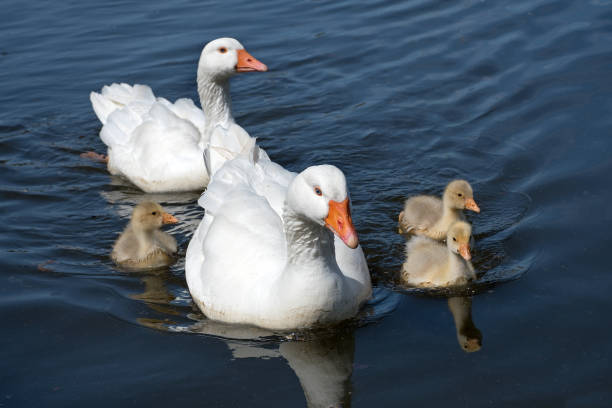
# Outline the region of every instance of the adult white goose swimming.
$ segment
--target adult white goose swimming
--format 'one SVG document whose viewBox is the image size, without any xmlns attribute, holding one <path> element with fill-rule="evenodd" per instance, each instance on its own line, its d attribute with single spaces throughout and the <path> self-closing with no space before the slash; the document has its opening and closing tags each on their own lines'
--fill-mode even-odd
<svg viewBox="0 0 612 408">
<path fill-rule="evenodd" d="M 215 175 L 199 202 L 206 213 L 189 244 L 186 256 L 186 279 L 193 299 L 207 317 L 225 322 L 248 324 L 275 330 L 295 329 L 336 322 L 352 317 L 371 295 L 371 283 L 368 268 L 351 219 L 349 199 L 344 175 L 338 168 L 328 165 L 310 167 L 298 174 L 289 172 L 269 160 L 254 161 L 247 157 L 239 157 L 227 162 Z"/>
<path fill-rule="evenodd" d="M 142 85 L 113 84 L 102 88 L 101 93 L 91 92 L 90 97 L 95 112 L 104 126 L 99 135 L 108 148 L 107 165 L 110 173 L 123 176 L 146 192 L 168 192 L 200 190 L 207 186 L 211 174 L 227 159 L 251 149 L 255 142 L 244 129 L 235 123 L 231 113 L 229 79 L 239 72 L 267 71 L 267 67 L 249 54 L 237 40 L 230 38 L 220 38 L 208 43 L 202 51 L 197 72 L 198 91 L 202 109 L 197 108 L 191 99 L 179 99 L 174 104 L 163 98 L 156 98 L 148 86 Z M 210 146 L 206 166 L 202 157 L 206 145 Z"/>
</svg>

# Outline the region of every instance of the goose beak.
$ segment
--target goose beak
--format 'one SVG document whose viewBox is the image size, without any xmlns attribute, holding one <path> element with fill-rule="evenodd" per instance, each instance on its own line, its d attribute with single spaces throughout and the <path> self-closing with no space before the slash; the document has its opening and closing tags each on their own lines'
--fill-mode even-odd
<svg viewBox="0 0 612 408">
<path fill-rule="evenodd" d="M 468 244 L 461 244 L 459 247 L 459 252 L 462 257 L 467 261 L 470 261 L 471 259 L 471 255 L 470 251 L 469 246 Z"/>
<path fill-rule="evenodd" d="M 255 58 L 251 55 L 244 49 L 237 50 L 237 63 L 235 67 L 237 72 L 252 72 L 257 71 L 264 72 L 268 70 L 267 66 Z"/>
<path fill-rule="evenodd" d="M 473 211 L 477 213 L 481 212 L 480 211 L 480 209 L 473 198 L 470 198 L 465 200 L 465 208 Z"/>
<path fill-rule="evenodd" d="M 327 218 L 325 220 L 325 226 L 332 230 L 348 247 L 353 249 L 357 247 L 359 243 L 356 231 L 353 225 L 351 217 L 348 197 L 344 201 L 340 202 L 332 200 L 329 201 L 329 210 Z"/>
<path fill-rule="evenodd" d="M 172 215 L 168 213 L 164 212 L 162 214 L 162 224 L 173 224 L 178 223 L 178 220 Z"/>
</svg>

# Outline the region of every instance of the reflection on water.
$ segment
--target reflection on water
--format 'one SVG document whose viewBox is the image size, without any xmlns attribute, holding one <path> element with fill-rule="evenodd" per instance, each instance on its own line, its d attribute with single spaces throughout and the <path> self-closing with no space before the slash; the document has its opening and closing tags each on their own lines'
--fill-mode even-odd
<svg viewBox="0 0 612 408">
<path fill-rule="evenodd" d="M 67 406 L 76 396 L 87 402 L 106 395 L 109 405 L 136 405 L 265 406 L 283 399 L 287 406 L 304 405 L 293 374 L 276 376 L 265 359 L 248 360 L 254 370 L 246 375 L 217 350 L 229 342 L 213 336 L 236 337 L 236 328 L 225 328 L 208 335 L 193 335 L 190 326 L 211 324 L 193 307 L 184 282 L 183 260 L 164 273 L 126 274 L 115 269 L 108 254 L 142 192 L 110 176 L 104 167 L 78 157 L 85 150 L 104 151 L 99 125 L 86 96 L 112 80 L 149 84 L 157 94 L 170 98 L 196 97 L 194 68 L 203 43 L 222 32 L 240 39 L 271 67 L 265 75 L 240 79 L 232 90 L 236 118 L 276 162 L 295 172 L 313 164 L 334 163 L 347 174 L 354 220 L 373 278 L 375 297 L 358 318 L 358 325 L 378 322 L 356 332 L 357 358 L 379 363 L 359 374 L 359 398 L 353 405 L 402 405 L 408 383 L 412 406 L 447 407 L 449 394 L 466 406 L 608 406 L 610 398 L 609 376 L 610 332 L 602 323 L 610 306 L 610 276 L 605 247 L 609 239 L 610 170 L 612 6 L 609 1 L 526 0 L 515 2 L 476 1 L 440 2 L 423 1 L 311 2 L 181 1 L 41 2 L 8 0 L 2 3 L 0 58 L 0 167 L 5 221 L 1 237 L 0 308 L 4 330 L 0 342 L 6 374 L 0 381 L 0 401 L 11 406 Z M 403 259 L 404 241 L 394 230 L 405 196 L 439 193 L 451 178 L 470 178 L 483 212 L 467 215 L 476 238 L 473 260 L 478 280 L 461 291 L 402 290 L 393 278 Z M 446 298 L 476 295 L 475 326 L 487 330 L 487 347 L 469 355 L 457 349 Z M 182 222 L 168 230 L 184 247 L 203 213 L 192 196 L 154 197 Z M 261 334 L 260 340 L 232 341 L 235 355 L 248 355 L 257 344 L 280 358 L 282 338 Z M 247 376 L 271 377 L 278 388 L 268 394 Z M 171 335 L 142 329 L 142 325 L 185 334 Z M 466 324 L 458 332 L 467 338 L 478 338 Z M 252 402 L 252 395 L 264 395 L 273 401 Z M 450 350 L 439 350 L 437 339 L 451 344 Z M 515 336 L 491 337 L 506 330 Z"/>
<path fill-rule="evenodd" d="M 224 342 L 235 359 L 256 358 L 262 360 L 284 358 L 298 379 L 309 407 L 350 407 L 351 401 L 353 364 L 355 349 L 354 331 L 358 326 L 379 320 L 394 310 L 401 296 L 398 292 L 376 288 L 371 302 L 364 308 L 356 324 L 349 324 L 324 330 L 295 333 L 279 333 L 255 327 L 228 324 L 207 319 L 194 309 L 184 307 L 185 300 L 176 299 L 176 291 L 169 288 L 171 284 L 184 286 L 184 282 L 166 269 L 137 275 L 143 286 L 142 292 L 131 294 L 130 298 L 144 302 L 155 314 L 162 314 L 165 318 L 139 317 L 137 323 L 158 330 L 206 335 L 217 338 Z M 472 320 L 472 297 L 452 297 L 447 299 L 449 309 L 453 317 L 458 342 L 461 349 L 468 353 L 480 350 L 482 346 L 482 334 Z"/>
<path fill-rule="evenodd" d="M 337 328 L 335 333 L 309 333 L 308 338 L 303 340 L 264 341 L 274 334 L 258 328 L 232 325 L 210 321 L 195 323 L 191 330 L 223 338 L 231 337 L 235 340 L 224 340 L 231 351 L 233 358 L 253 358 L 266 359 L 283 357 L 297 376 L 303 390 L 308 406 L 312 408 L 349 407 L 351 398 L 351 377 L 353 369 L 354 349 L 354 328 L 348 327 Z M 247 341 L 240 341 L 235 339 L 242 339 Z"/>
<path fill-rule="evenodd" d="M 465 352 L 472 352 L 479 351 L 482 346 L 482 333 L 475 325 L 472 319 L 471 310 L 472 312 L 472 298 L 468 297 L 454 297 L 448 299 L 448 306 L 453 316 L 456 330 L 457 339 L 460 346 Z"/>
<path fill-rule="evenodd" d="M 351 383 L 350 379 L 352 375 L 355 343 L 353 330 L 349 333 L 343 333 L 332 338 L 324 338 L 303 342 L 288 342 L 282 343 L 279 349 L 281 354 L 287 361 L 296 374 L 302 387 L 309 407 L 315 408 L 340 407 L 349 407 L 351 400 Z"/>
<path fill-rule="evenodd" d="M 170 303 L 176 298 L 167 288 L 165 281 L 169 278 L 170 271 L 166 268 L 146 273 L 148 274 L 140 278 L 141 281 L 144 285 L 144 291 L 138 294 L 134 294 L 130 296 L 133 299 L 143 301 L 152 309 L 158 312 L 171 315 L 177 315 L 180 313 Z M 151 322 L 140 320 L 139 321 L 146 326 L 150 326 Z"/>
<path fill-rule="evenodd" d="M 143 285 L 143 291 L 129 296 L 133 299 L 144 302 L 155 315 L 163 314 L 162 318 L 149 316 L 136 318 L 136 323 L 158 330 L 186 333 L 202 334 L 218 338 L 225 342 L 234 359 L 251 358 L 265 359 L 284 358 L 297 377 L 303 390 L 308 407 L 349 407 L 351 403 L 351 380 L 355 347 L 354 332 L 357 327 L 380 319 L 394 310 L 400 298 L 399 294 L 379 288 L 374 291 L 374 297 L 360 314 L 358 320 L 339 326 L 310 331 L 286 333 L 279 333 L 255 327 L 223 323 L 207 319 L 195 309 L 185 310 L 168 286 L 172 283 L 184 285 L 184 281 L 180 281 L 167 269 L 135 274 Z"/>
<path fill-rule="evenodd" d="M 99 192 L 102 196 L 113 208 L 121 218 L 125 219 L 130 217 L 134 207 L 139 203 L 143 201 L 153 201 L 159 203 L 170 213 L 177 217 L 179 223 L 166 230 L 171 233 L 176 232 L 190 234 L 196 229 L 203 214 L 203 210 L 198 206 L 196 202 L 201 193 L 197 192 L 163 193 L 145 193 L 132 186 L 129 182 L 118 176 L 110 176 L 112 188 Z"/>
</svg>

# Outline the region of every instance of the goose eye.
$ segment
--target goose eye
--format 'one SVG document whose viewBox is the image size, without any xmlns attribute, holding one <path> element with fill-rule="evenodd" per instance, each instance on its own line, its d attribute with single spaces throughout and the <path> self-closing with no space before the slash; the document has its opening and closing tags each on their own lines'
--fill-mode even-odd
<svg viewBox="0 0 612 408">
<path fill-rule="evenodd" d="M 458 196 L 461 197 L 462 197 L 462 193 L 458 193 Z"/>
<path fill-rule="evenodd" d="M 150 214 L 155 215 L 157 215 L 157 213 L 158 212 L 154 211 Z"/>
<path fill-rule="evenodd" d="M 456 241 L 456 238 L 454 237 L 453 236 L 453 241 L 457 242 Z"/>
<path fill-rule="evenodd" d="M 314 187 L 314 191 L 318 196 L 322 196 L 322 193 L 321 189 L 317 186 Z"/>
<path fill-rule="evenodd" d="M 227 52 L 227 48 L 225 47 L 220 47 L 218 50 L 219 52 L 223 54 Z"/>
</svg>

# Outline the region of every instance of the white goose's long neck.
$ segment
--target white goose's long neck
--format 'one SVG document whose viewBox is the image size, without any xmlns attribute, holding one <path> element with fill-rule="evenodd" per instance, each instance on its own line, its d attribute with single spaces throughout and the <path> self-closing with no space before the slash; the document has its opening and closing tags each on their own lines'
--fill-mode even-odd
<svg viewBox="0 0 612 408">
<path fill-rule="evenodd" d="M 209 136 L 213 128 L 219 124 L 225 127 L 234 122 L 231 110 L 231 103 L 229 78 L 221 79 L 216 79 L 204 72 L 199 71 L 197 79 L 200 102 L 206 118 L 205 136 Z"/>
<path fill-rule="evenodd" d="M 335 251 L 333 234 L 326 228 L 319 225 L 296 214 L 285 205 L 283 213 L 284 226 L 287 245 L 287 254 L 288 264 L 322 271 L 338 269 L 335 259 Z"/>
</svg>

